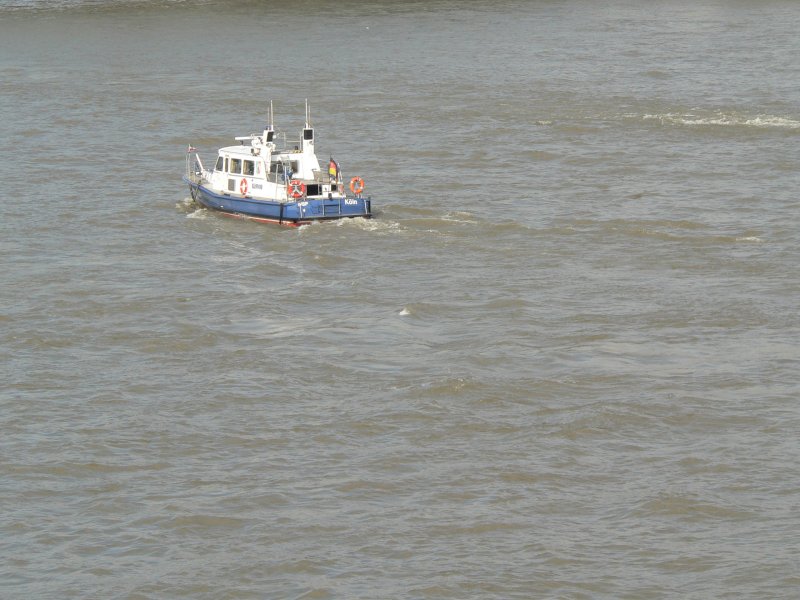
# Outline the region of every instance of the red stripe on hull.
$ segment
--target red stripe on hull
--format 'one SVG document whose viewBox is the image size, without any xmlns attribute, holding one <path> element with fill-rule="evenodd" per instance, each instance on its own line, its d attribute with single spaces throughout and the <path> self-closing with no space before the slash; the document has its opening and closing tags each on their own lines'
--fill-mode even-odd
<svg viewBox="0 0 800 600">
<path fill-rule="evenodd" d="M 213 211 L 228 217 L 254 221 L 260 223 L 277 224 L 288 227 L 299 227 L 305 225 L 311 224 L 311 221 L 291 221 L 265 218 L 224 211 Z"/>
</svg>

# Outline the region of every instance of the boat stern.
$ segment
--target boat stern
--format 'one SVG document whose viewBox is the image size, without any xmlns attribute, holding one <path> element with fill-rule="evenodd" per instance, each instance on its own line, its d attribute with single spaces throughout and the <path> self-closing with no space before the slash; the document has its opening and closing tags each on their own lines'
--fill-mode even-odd
<svg viewBox="0 0 800 600">
<path fill-rule="evenodd" d="M 339 198 L 310 199 L 286 205 L 286 216 L 295 217 L 302 220 L 326 220 L 357 217 L 370 218 L 372 214 L 370 197 L 343 197 Z"/>
</svg>

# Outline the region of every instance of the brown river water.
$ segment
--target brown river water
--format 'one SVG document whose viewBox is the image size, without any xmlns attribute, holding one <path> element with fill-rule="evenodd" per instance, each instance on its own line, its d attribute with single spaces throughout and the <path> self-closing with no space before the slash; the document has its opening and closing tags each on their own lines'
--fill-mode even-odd
<svg viewBox="0 0 800 600">
<path fill-rule="evenodd" d="M 800 84 L 800 3 L 787 1 L 523 1 L 335 2 L 10 0 L 0 7 L 0 598 L 528 599 L 792 598 L 800 591 L 800 316 Z M 279 129 L 300 129 L 308 98 L 321 160 L 338 159 L 346 177 L 363 175 L 376 217 L 290 229 L 224 218 L 194 206 L 181 179 L 189 143 L 211 164 L 217 148 L 263 126 L 271 99 Z"/>
</svg>

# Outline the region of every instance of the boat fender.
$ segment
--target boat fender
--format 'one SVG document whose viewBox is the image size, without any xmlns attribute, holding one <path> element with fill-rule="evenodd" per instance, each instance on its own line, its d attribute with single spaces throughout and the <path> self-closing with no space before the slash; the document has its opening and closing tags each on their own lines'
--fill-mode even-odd
<svg viewBox="0 0 800 600">
<path fill-rule="evenodd" d="M 239 188 L 242 195 L 246 195 L 248 190 L 248 186 L 247 181 L 245 178 L 241 179 Z"/>
<path fill-rule="evenodd" d="M 350 184 L 350 189 L 353 193 L 358 195 L 362 193 L 365 187 L 363 178 L 359 177 L 360 176 L 356 176 L 351 179 Z"/>
<path fill-rule="evenodd" d="M 306 187 L 305 183 L 300 180 L 294 179 L 289 181 L 287 192 L 289 196 L 295 199 L 301 198 L 305 195 L 306 191 Z"/>
</svg>

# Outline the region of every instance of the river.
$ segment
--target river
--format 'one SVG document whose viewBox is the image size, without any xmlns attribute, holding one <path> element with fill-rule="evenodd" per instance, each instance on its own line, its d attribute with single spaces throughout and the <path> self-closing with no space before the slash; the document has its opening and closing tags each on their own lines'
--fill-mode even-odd
<svg viewBox="0 0 800 600">
<path fill-rule="evenodd" d="M 417 599 L 600 598 L 786 598 L 797 594 L 800 515 L 799 270 L 800 4 L 788 1 L 430 1 L 426 2 L 11 0 L 0 5 L 0 482 L 0 598 L 402 598 Z M 278 129 L 299 131 L 308 98 L 320 157 L 337 159 L 346 177 L 362 175 L 376 216 L 291 229 L 225 218 L 194 206 L 181 179 L 189 143 L 211 164 L 217 148 L 263 127 L 271 99 Z"/>
</svg>

